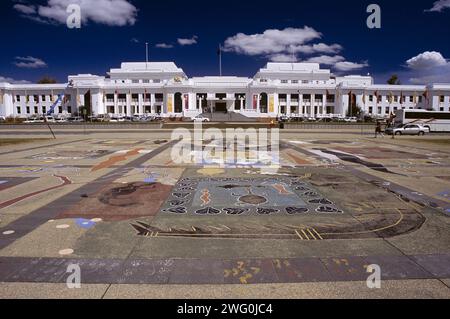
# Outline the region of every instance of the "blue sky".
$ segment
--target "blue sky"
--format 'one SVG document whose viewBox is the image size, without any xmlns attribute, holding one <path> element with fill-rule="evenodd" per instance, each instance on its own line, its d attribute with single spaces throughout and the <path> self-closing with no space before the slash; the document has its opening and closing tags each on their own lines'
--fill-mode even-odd
<svg viewBox="0 0 450 319">
<path fill-rule="evenodd" d="M 223 62 L 224 75 L 253 76 L 257 70 L 269 61 L 312 61 L 323 62 L 323 68 L 330 68 L 337 74 L 372 74 L 379 83 L 386 81 L 390 74 L 397 73 L 404 83 L 450 82 L 450 0 L 394 1 L 377 0 L 365 1 L 350 0 L 336 1 L 318 0 L 314 1 L 284 0 L 273 1 L 253 0 L 200 1 L 80 0 L 47 0 L 43 1 L 8 0 L 0 2 L 2 38 L 0 54 L 0 80 L 35 81 L 44 75 L 51 76 L 62 82 L 67 81 L 67 75 L 82 73 L 104 75 L 110 68 L 119 66 L 122 61 L 145 61 L 145 42 L 150 42 L 150 61 L 173 61 L 190 76 L 215 75 L 219 72 L 217 50 L 219 44 L 224 45 Z M 81 3 L 82 29 L 68 29 L 65 23 L 67 17 L 66 6 L 72 3 Z M 375 2 L 381 7 L 381 29 L 368 29 L 366 7 Z"/>
</svg>

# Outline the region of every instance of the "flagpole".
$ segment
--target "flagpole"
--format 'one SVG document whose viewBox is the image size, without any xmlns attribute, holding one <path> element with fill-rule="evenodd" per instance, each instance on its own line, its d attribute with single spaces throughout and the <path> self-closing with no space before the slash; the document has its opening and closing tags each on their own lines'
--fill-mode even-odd
<svg viewBox="0 0 450 319">
<path fill-rule="evenodd" d="M 148 42 L 145 43 L 146 47 L 146 69 L 148 69 L 149 52 L 148 49 Z"/>
<path fill-rule="evenodd" d="M 222 48 L 220 43 L 219 45 L 219 63 L 220 77 L 222 77 Z"/>
</svg>

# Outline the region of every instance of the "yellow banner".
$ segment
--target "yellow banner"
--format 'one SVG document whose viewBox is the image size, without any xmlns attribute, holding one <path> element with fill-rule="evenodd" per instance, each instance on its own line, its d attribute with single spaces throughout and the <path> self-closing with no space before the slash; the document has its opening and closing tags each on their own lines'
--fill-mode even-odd
<svg viewBox="0 0 450 319">
<path fill-rule="evenodd" d="M 269 104 L 269 113 L 274 113 L 275 111 L 274 95 L 270 95 Z"/>
<path fill-rule="evenodd" d="M 168 103 L 167 105 L 168 113 L 173 113 L 173 95 L 169 95 L 168 98 Z"/>
</svg>

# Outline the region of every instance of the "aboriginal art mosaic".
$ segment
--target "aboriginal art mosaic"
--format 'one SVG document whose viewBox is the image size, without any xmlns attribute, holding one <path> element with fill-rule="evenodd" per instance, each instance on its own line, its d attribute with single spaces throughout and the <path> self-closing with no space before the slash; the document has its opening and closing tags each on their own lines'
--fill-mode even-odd
<svg viewBox="0 0 450 319">
<path fill-rule="evenodd" d="M 239 178 L 205 178 L 184 178 L 176 185 L 162 209 L 162 213 L 175 214 L 189 214 L 201 216 L 212 215 L 271 215 L 282 214 L 287 215 L 310 214 L 340 214 L 344 212 L 331 201 L 326 198 L 304 180 L 293 177 Z"/>
</svg>

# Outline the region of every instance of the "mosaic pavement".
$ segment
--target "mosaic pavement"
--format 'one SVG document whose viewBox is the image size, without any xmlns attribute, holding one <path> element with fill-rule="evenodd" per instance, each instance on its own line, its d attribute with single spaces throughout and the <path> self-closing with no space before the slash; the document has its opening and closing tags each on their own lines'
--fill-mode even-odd
<svg viewBox="0 0 450 319">
<path fill-rule="evenodd" d="M 359 136 L 312 136 L 299 138 L 295 135 L 282 137 L 280 152 L 281 168 L 264 169 L 264 161 L 249 166 L 242 162 L 218 168 L 214 163 L 230 146 L 213 141 L 203 141 L 211 148 L 218 147 L 206 166 L 193 163 L 175 164 L 170 155 L 175 142 L 163 134 L 148 138 L 131 135 L 123 138 L 66 138 L 56 143 L 51 141 L 0 150 L 0 282 L 64 282 L 66 264 L 76 262 L 85 270 L 85 283 L 252 283 L 350 281 L 366 278 L 366 265 L 377 262 L 386 269 L 385 278 L 449 279 L 450 233 L 449 229 L 450 201 L 449 149 L 438 144 L 401 140 L 376 140 Z M 234 153 L 241 158 L 254 158 L 255 146 L 251 146 L 242 153 Z M 274 156 L 268 148 L 267 158 Z"/>
</svg>

